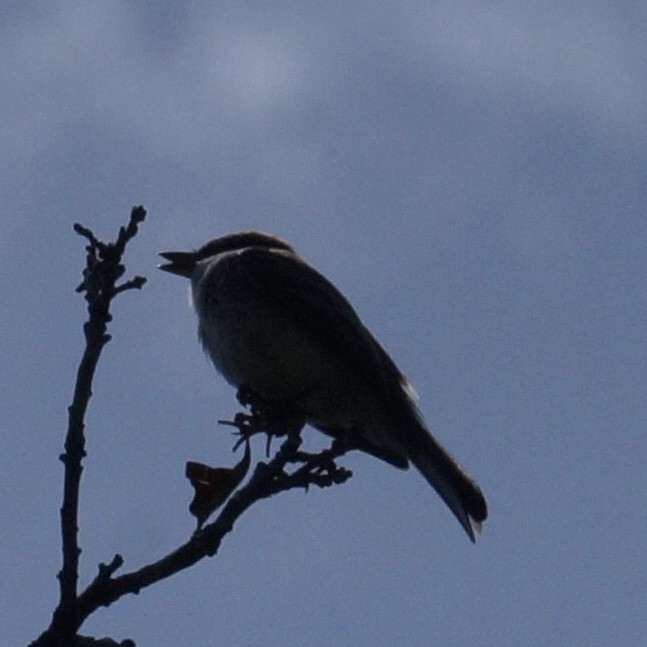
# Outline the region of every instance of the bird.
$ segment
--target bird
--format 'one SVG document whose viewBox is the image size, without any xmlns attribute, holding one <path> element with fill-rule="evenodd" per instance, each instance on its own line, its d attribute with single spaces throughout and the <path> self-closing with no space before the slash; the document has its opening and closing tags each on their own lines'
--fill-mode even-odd
<svg viewBox="0 0 647 647">
<path fill-rule="evenodd" d="M 158 269 L 190 279 L 192 303 L 198 317 L 198 336 L 218 372 L 235 388 L 247 388 L 267 403 L 302 416 L 309 425 L 334 438 L 348 439 L 354 446 L 403 470 L 413 464 L 451 510 L 473 543 L 488 515 L 486 500 L 479 486 L 431 433 L 417 405 L 417 396 L 412 386 L 339 290 L 324 276 L 304 260 L 289 243 L 276 236 L 258 231 L 246 231 L 217 237 L 196 250 L 160 252 L 165 262 Z"/>
</svg>

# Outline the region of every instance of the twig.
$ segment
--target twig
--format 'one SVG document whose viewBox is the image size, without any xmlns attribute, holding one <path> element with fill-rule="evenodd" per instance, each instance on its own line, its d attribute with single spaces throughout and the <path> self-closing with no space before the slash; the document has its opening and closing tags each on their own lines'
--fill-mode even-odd
<svg viewBox="0 0 647 647">
<path fill-rule="evenodd" d="M 218 551 L 224 537 L 232 530 L 235 523 L 244 512 L 255 503 L 281 492 L 297 488 L 307 489 L 311 485 L 325 487 L 348 480 L 352 474 L 348 469 L 336 467 L 334 460 L 350 449 L 338 443 L 318 454 L 306 454 L 298 452 L 301 440 L 298 432 L 291 433 L 269 463 L 258 463 L 248 483 L 233 494 L 215 520 L 193 535 L 189 541 L 159 560 L 140 569 L 117 577 L 103 577 L 101 572 L 79 597 L 78 611 L 81 622 L 101 606 L 108 606 L 123 596 L 130 593 L 137 594 L 144 588 L 193 565 L 207 556 L 214 556 Z M 291 474 L 285 472 L 286 465 L 305 461 L 304 464 Z"/>
<path fill-rule="evenodd" d="M 64 446 L 66 451 L 59 457 L 64 464 L 64 488 L 61 518 L 63 565 L 58 575 L 60 592 L 59 604 L 54 612 L 51 625 L 46 634 L 54 640 L 45 644 L 71 644 L 79 625 L 77 598 L 78 568 L 81 550 L 78 543 L 78 511 L 80 482 L 83 468 L 82 463 L 85 454 L 84 419 L 92 393 L 92 382 L 102 349 L 110 340 L 106 327 L 111 320 L 110 307 L 112 299 L 118 294 L 128 289 L 141 288 L 147 279 L 139 276 L 120 285 L 116 282 L 126 272 L 121 260 L 127 243 L 136 235 L 139 225 L 146 217 L 146 210 L 140 206 L 132 209 L 129 224 L 125 228 L 121 227 L 116 242 L 107 244 L 98 240 L 92 231 L 79 224 L 74 224 L 74 230 L 88 240 L 86 262 L 82 282 L 76 291 L 85 293 L 89 316 L 84 326 L 86 346 L 78 369 L 72 403 L 68 409 L 68 427 Z"/>
</svg>

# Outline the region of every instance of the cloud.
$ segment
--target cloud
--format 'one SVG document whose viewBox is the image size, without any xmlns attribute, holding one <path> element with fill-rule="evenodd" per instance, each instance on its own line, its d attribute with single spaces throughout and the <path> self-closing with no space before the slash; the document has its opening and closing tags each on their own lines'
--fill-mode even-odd
<svg viewBox="0 0 647 647">
<path fill-rule="evenodd" d="M 603 128 L 631 136 L 645 131 L 645 112 L 647 104 L 647 87 L 644 70 L 645 43 L 642 32 L 603 3 L 578 5 L 569 9 L 560 4 L 558 9 L 543 4 L 533 9 L 513 3 L 475 4 L 470 8 L 452 3 L 419 4 L 404 17 L 403 23 L 412 36 L 411 47 L 424 57 L 441 65 L 448 65 L 456 70 L 455 83 L 488 88 L 488 92 L 509 100 L 511 93 L 520 93 L 529 103 L 534 101 L 554 109 L 569 108 L 579 113 L 584 120 L 593 119 Z"/>
</svg>

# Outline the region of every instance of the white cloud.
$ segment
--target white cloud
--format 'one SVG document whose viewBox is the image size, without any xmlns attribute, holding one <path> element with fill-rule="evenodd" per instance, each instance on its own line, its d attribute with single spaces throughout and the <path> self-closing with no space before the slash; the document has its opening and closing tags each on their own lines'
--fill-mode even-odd
<svg viewBox="0 0 647 647">
<path fill-rule="evenodd" d="M 531 10 L 516 3 L 476 4 L 470 8 L 452 3 L 440 5 L 424 3 L 408 14 L 404 20 L 406 27 L 413 36 L 412 42 L 419 52 L 465 71 L 455 82 L 488 86 L 490 93 L 521 93 L 529 99 L 556 108 L 568 107 L 579 112 L 585 120 L 592 116 L 602 127 L 631 134 L 645 131 L 647 103 L 647 85 L 645 71 L 646 48 L 643 34 L 618 19 L 603 3 L 580 5 L 569 11 L 560 4 L 559 11 L 543 4 Z"/>
</svg>

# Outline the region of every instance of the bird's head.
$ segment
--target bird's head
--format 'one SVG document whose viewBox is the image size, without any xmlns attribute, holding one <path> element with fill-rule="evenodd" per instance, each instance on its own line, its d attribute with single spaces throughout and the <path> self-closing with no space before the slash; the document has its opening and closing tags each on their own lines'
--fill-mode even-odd
<svg viewBox="0 0 647 647">
<path fill-rule="evenodd" d="M 161 252 L 160 256 L 169 262 L 158 265 L 159 269 L 188 278 L 192 276 L 197 263 L 203 260 L 222 253 L 235 251 L 253 247 L 259 247 L 282 250 L 294 253 L 294 249 L 286 242 L 275 236 L 257 231 L 249 231 L 231 234 L 211 240 L 197 250 L 186 252 L 173 251 L 169 252 Z"/>
</svg>

